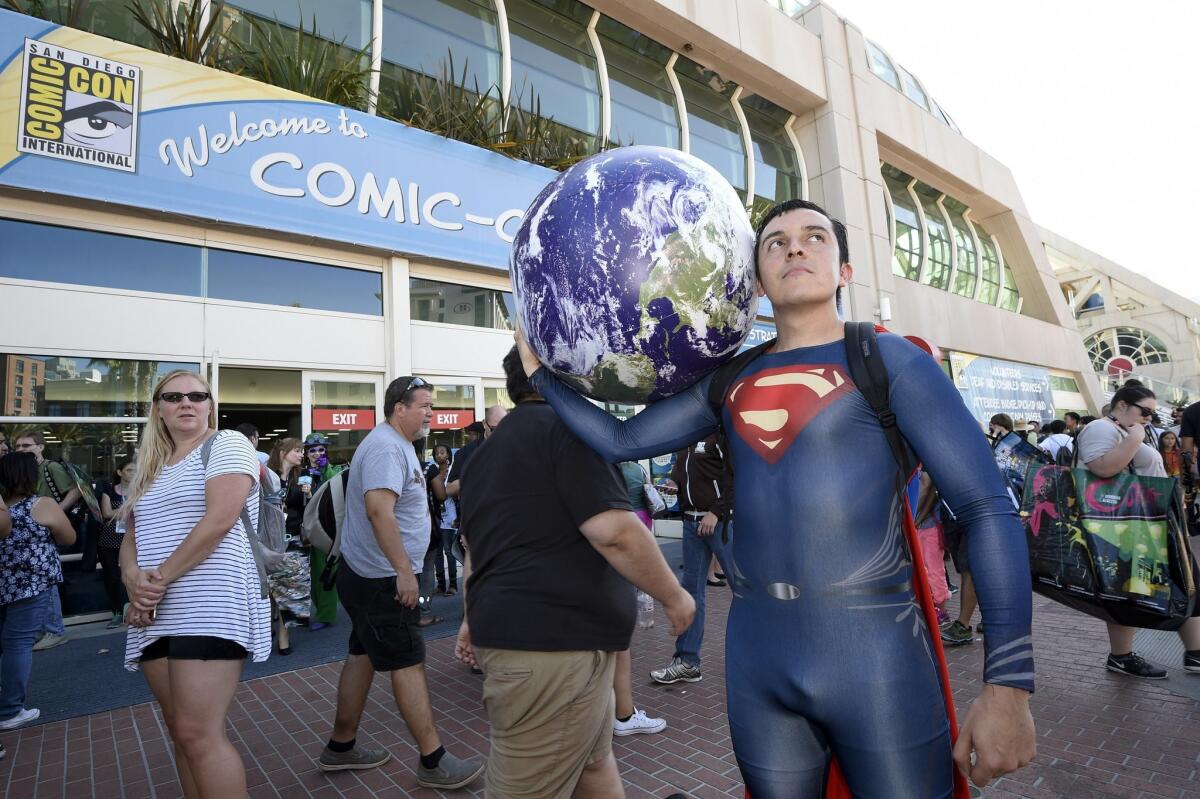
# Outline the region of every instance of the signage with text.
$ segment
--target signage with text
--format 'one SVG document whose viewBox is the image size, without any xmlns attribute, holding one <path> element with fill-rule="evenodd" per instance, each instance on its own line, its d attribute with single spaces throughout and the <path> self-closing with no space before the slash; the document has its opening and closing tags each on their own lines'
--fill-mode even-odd
<svg viewBox="0 0 1200 799">
<path fill-rule="evenodd" d="M 361 112 L 321 102 L 290 91 L 10 11 L 0 10 L 0 157 L 0 185 L 367 246 L 389 251 L 506 269 L 510 245 L 526 208 L 556 173 L 551 170 Z"/>
<path fill-rule="evenodd" d="M 952 352 L 950 357 L 953 379 L 972 415 L 984 424 L 995 414 L 1005 413 L 1017 421 L 1048 421 L 1056 417 L 1048 370 L 1043 367 Z"/>
<path fill-rule="evenodd" d="M 368 430 L 375 427 L 375 413 L 373 409 L 352 408 L 348 409 L 312 409 L 312 429 L 317 430 Z"/>
<path fill-rule="evenodd" d="M 443 430 L 460 429 L 475 422 L 474 410 L 435 410 L 431 430 Z"/>
</svg>

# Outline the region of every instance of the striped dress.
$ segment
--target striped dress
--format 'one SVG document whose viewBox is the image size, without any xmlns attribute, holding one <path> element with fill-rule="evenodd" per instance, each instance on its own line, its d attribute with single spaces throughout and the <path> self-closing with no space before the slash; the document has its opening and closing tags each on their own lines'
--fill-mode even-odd
<svg viewBox="0 0 1200 799">
<path fill-rule="evenodd" d="M 156 622 L 146 628 L 129 627 L 124 667 L 132 672 L 138 669 L 138 657 L 147 646 L 163 636 L 212 636 L 234 641 L 244 647 L 255 662 L 266 661 L 271 649 L 271 625 L 269 600 L 260 598 L 259 580 L 250 546 L 240 518 L 209 557 L 171 584 L 157 607 Z M 165 467 L 134 508 L 134 524 L 138 562 L 141 569 L 157 568 L 172 554 L 205 514 L 205 481 L 224 474 L 246 474 L 254 480 L 245 502 L 251 519 L 257 526 L 259 462 L 246 437 L 235 431 L 219 431 L 212 446 L 207 471 L 202 467 L 200 445 L 176 465 Z"/>
</svg>

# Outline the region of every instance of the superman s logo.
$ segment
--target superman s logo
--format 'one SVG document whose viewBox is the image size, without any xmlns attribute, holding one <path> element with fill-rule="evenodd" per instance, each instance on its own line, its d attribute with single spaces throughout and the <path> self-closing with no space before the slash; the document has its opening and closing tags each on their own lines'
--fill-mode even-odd
<svg viewBox="0 0 1200 799">
<path fill-rule="evenodd" d="M 790 447 L 798 434 L 823 410 L 854 389 L 854 385 L 843 369 L 836 365 L 806 365 L 782 367 L 760 371 L 735 383 L 726 401 L 737 435 L 769 464 L 775 464 Z"/>
</svg>

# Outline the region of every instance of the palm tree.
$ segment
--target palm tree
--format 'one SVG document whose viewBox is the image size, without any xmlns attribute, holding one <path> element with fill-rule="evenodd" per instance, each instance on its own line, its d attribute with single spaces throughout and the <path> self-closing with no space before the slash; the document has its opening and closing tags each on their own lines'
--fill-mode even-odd
<svg viewBox="0 0 1200 799">
<path fill-rule="evenodd" d="M 46 20 L 58 24 L 81 29 L 86 29 L 85 21 L 88 15 L 90 0 L 2 0 L 4 7 L 22 14 Z"/>
<path fill-rule="evenodd" d="M 228 51 L 229 39 L 226 33 L 224 15 L 224 2 L 219 1 L 207 4 L 202 0 L 193 0 L 185 5 L 177 5 L 166 0 L 133 0 L 128 9 L 135 21 L 150 35 L 152 49 L 170 56 L 215 68 L 226 68 L 228 64 Z M 205 5 L 208 5 L 208 18 L 205 22 Z"/>
</svg>

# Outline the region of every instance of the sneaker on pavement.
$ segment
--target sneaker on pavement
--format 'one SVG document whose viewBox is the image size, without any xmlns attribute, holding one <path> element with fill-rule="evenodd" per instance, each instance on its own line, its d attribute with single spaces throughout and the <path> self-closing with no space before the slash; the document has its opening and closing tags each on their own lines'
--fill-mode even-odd
<svg viewBox="0 0 1200 799">
<path fill-rule="evenodd" d="M 1186 672 L 1195 673 L 1200 673 L 1200 655 L 1190 655 L 1185 653 L 1183 667 Z"/>
<path fill-rule="evenodd" d="M 1146 679 L 1164 679 L 1168 676 L 1166 670 L 1150 663 L 1135 652 L 1119 657 L 1109 654 L 1105 665 L 1108 670 L 1134 677 Z"/>
<path fill-rule="evenodd" d="M 469 761 L 458 758 L 447 751 L 443 754 L 437 767 L 429 769 L 419 765 L 417 771 L 417 782 L 419 786 L 424 787 L 445 790 L 452 790 L 464 787 L 479 777 L 485 769 L 485 763 L 481 761 Z"/>
<path fill-rule="evenodd" d="M 668 726 L 665 719 L 648 717 L 644 711 L 635 708 L 633 713 L 629 719 L 625 721 L 614 718 L 613 725 L 613 735 L 618 736 L 626 736 L 634 734 L 653 734 L 661 732 Z"/>
<path fill-rule="evenodd" d="M 392 755 L 386 749 L 369 749 L 357 746 L 347 752 L 334 752 L 326 745 L 319 758 L 318 765 L 322 771 L 330 772 L 348 770 L 363 770 L 378 767 L 387 762 Z"/>
<path fill-rule="evenodd" d="M 984 623 L 981 621 L 975 628 L 976 632 L 981 634 L 985 632 Z"/>
<path fill-rule="evenodd" d="M 34 721 L 40 717 L 40 710 L 36 708 L 23 708 L 14 716 L 0 722 L 0 730 L 12 730 Z"/>
<path fill-rule="evenodd" d="M 45 633 L 33 646 L 33 651 L 41 651 L 50 649 L 67 642 L 67 638 L 65 634 Z"/>
<path fill-rule="evenodd" d="M 664 668 L 651 671 L 650 676 L 656 682 L 662 684 L 671 684 L 682 681 L 692 683 L 702 681 L 702 675 L 699 668 L 686 663 L 679 658 L 674 658 L 669 666 Z"/>
<path fill-rule="evenodd" d="M 3 760 L 6 755 L 6 749 L 3 743 L 0 743 L 0 760 Z"/>
<path fill-rule="evenodd" d="M 950 646 L 959 646 L 973 643 L 974 637 L 970 628 L 956 620 L 941 630 L 941 638 L 944 644 Z"/>
</svg>

